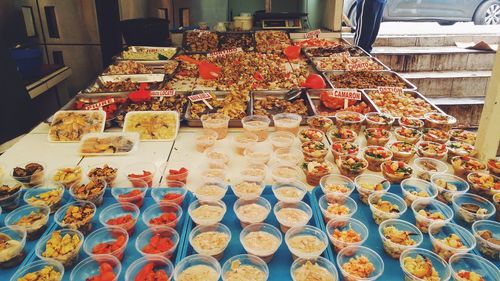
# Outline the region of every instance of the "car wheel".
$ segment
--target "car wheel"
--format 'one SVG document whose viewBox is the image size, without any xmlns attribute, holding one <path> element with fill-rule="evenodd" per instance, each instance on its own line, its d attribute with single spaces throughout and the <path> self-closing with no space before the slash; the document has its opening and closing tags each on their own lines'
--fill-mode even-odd
<svg viewBox="0 0 500 281">
<path fill-rule="evenodd" d="M 439 21 L 438 24 L 442 26 L 450 26 L 455 24 L 457 22 L 449 21 Z"/>
<path fill-rule="evenodd" d="M 475 24 L 480 25 L 496 25 L 500 24 L 500 1 L 494 0 L 488 0 L 479 6 L 474 15 L 473 20 Z"/>
</svg>

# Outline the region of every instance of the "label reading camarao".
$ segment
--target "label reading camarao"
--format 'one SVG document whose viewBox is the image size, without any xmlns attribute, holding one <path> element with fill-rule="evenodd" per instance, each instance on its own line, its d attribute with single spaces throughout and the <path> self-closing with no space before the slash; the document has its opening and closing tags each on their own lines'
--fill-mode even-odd
<svg viewBox="0 0 500 281">
<path fill-rule="evenodd" d="M 346 99 L 353 100 L 361 100 L 361 93 L 357 91 L 353 90 L 333 90 L 330 94 L 331 97 Z"/>
<path fill-rule="evenodd" d="M 109 98 L 90 105 L 84 107 L 85 110 L 94 110 L 99 109 L 103 107 L 108 105 L 116 103 L 114 98 Z"/>
</svg>

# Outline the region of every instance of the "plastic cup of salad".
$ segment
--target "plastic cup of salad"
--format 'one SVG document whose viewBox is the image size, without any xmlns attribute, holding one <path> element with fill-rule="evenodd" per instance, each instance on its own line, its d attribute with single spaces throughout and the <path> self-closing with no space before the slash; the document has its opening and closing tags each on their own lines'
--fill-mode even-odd
<svg viewBox="0 0 500 281">
<path fill-rule="evenodd" d="M 401 217 L 405 212 L 407 208 L 405 201 L 400 197 L 392 193 L 388 192 L 376 192 L 369 195 L 368 201 L 373 218 L 376 224 L 380 225 L 383 221 L 391 219 L 397 219 Z"/>
<path fill-rule="evenodd" d="M 64 266 L 60 262 L 53 260 L 40 260 L 29 263 L 30 264 L 18 269 L 11 278 L 10 281 L 21 280 L 34 280 L 32 279 L 28 279 L 28 276 L 32 276 L 41 272 L 48 269 L 50 270 L 50 276 L 54 279 L 49 279 L 52 281 L 59 281 L 63 279 L 64 273 Z"/>
<path fill-rule="evenodd" d="M 130 180 L 134 187 L 142 187 L 142 181 L 146 182 L 148 187 L 152 187 L 157 168 L 155 164 L 148 162 L 138 162 L 127 166 L 124 169 L 125 174 L 129 181 Z M 137 186 L 135 182 L 138 180 L 137 184 Z"/>
<path fill-rule="evenodd" d="M 387 192 L 391 186 L 390 182 L 381 176 L 368 174 L 358 176 L 354 179 L 354 183 L 359 195 L 361 202 L 368 205 L 368 198 L 372 193 L 377 192 Z"/>
<path fill-rule="evenodd" d="M 364 135 L 368 146 L 375 145 L 380 146 L 384 146 L 387 144 L 390 139 L 391 133 L 389 130 L 377 128 L 368 128 L 364 130 Z"/>
<path fill-rule="evenodd" d="M 406 249 L 417 248 L 419 247 L 423 240 L 423 235 L 419 229 L 411 223 L 398 219 L 391 219 L 383 222 L 379 225 L 378 232 L 384 248 L 385 252 L 394 259 L 398 259 L 401 255 Z"/>
<path fill-rule="evenodd" d="M 341 141 L 354 143 L 358 137 L 358 133 L 353 130 L 344 128 L 339 128 L 335 130 L 331 130 L 329 133 L 329 136 L 332 142 Z"/>
<path fill-rule="evenodd" d="M 486 165 L 475 158 L 467 156 L 455 156 L 450 161 L 452 166 L 454 170 L 454 174 L 465 179 L 468 174 L 474 172 L 481 171 L 485 171 L 486 169 Z"/>
<path fill-rule="evenodd" d="M 52 232 L 40 238 L 37 243 L 35 247 L 35 253 L 38 258 L 42 260 L 56 260 L 62 264 L 66 268 L 74 266 L 78 262 L 79 254 L 81 248 L 83 244 L 85 237 L 80 231 L 71 229 L 63 229 L 59 230 L 61 237 L 68 235 L 72 237 L 77 236 L 79 240 L 78 244 L 74 245 L 72 244 L 73 248 L 63 254 L 60 254 L 55 257 L 46 258 L 44 254 L 46 251 L 47 243 L 52 237 Z"/>
<path fill-rule="evenodd" d="M 447 262 L 440 257 L 434 253 L 428 250 L 420 248 L 412 248 L 406 250 L 402 252 L 399 259 L 401 268 L 404 272 L 405 280 L 412 281 L 421 281 L 428 276 L 432 276 L 434 270 L 438 276 L 437 278 L 441 281 L 448 281 L 451 276 L 451 272 Z M 431 271 L 427 271 L 423 272 L 418 269 L 426 267 L 430 267 Z"/>
<path fill-rule="evenodd" d="M 469 279 L 484 280 L 500 280 L 500 270 L 493 263 L 482 257 L 480 257 L 474 254 L 466 253 L 468 254 L 456 254 L 451 257 L 449 261 L 449 264 L 453 278 L 456 280 L 471 280 Z"/>
<path fill-rule="evenodd" d="M 136 280 L 139 276 L 143 276 L 143 272 L 155 272 L 156 276 L 160 275 L 166 278 L 165 280 L 172 280 L 173 278 L 174 267 L 172 263 L 169 259 L 159 256 L 150 256 L 146 257 L 143 257 L 134 261 L 127 269 L 125 275 L 125 281 L 132 281 Z M 157 273 L 163 271 L 163 273 Z"/>
<path fill-rule="evenodd" d="M 333 164 L 326 160 L 325 160 L 321 162 L 314 161 L 310 162 L 305 162 L 302 164 L 302 168 L 304 173 L 306 177 L 306 182 L 310 185 L 314 187 L 318 185 L 319 185 L 321 178 L 331 173 L 333 169 Z"/>
<path fill-rule="evenodd" d="M 326 232 L 333 246 L 335 252 L 338 252 L 344 248 L 351 246 L 359 246 L 363 244 L 368 238 L 369 234 L 368 230 L 364 223 L 351 217 L 345 217 L 343 218 L 335 218 L 329 221 L 326 226 Z"/>
<path fill-rule="evenodd" d="M 495 194 L 500 192 L 500 178 L 489 174 L 485 172 L 472 172 L 467 175 L 467 180 L 470 186 L 471 192 L 489 199 L 492 199 Z"/>
<path fill-rule="evenodd" d="M 445 204 L 437 200 L 429 198 L 422 198 L 414 201 L 411 206 L 412 211 L 414 216 L 416 220 L 416 227 L 423 233 L 428 233 L 428 229 L 431 223 L 439 221 L 448 222 L 452 219 L 454 214 L 451 208 Z"/>
<path fill-rule="evenodd" d="M 139 208 L 135 204 L 129 203 L 117 203 L 109 206 L 102 210 L 99 216 L 99 221 L 102 225 L 107 226 L 111 226 L 119 227 L 127 231 L 127 232 L 131 237 L 135 231 L 135 226 L 139 216 L 140 212 Z"/>
<path fill-rule="evenodd" d="M 135 243 L 135 247 L 138 252 L 143 256 L 148 259 L 155 256 L 159 256 L 164 258 L 171 259 L 179 244 L 180 237 L 177 231 L 171 227 L 165 226 L 155 226 L 145 230 L 138 235 Z"/>
<path fill-rule="evenodd" d="M 438 193 L 437 189 L 429 182 L 420 179 L 414 178 L 409 178 L 411 179 L 406 179 L 401 182 L 401 189 L 403 194 L 403 198 L 409 208 L 414 201 L 421 198 L 430 198 L 434 199 Z"/>
<path fill-rule="evenodd" d="M 322 116 L 312 116 L 307 119 L 307 123 L 309 127 L 320 130 L 324 133 L 327 133 L 333 126 L 333 122 L 330 118 Z"/>
<path fill-rule="evenodd" d="M 500 223 L 495 221 L 489 220 L 480 220 L 472 223 L 472 232 L 475 237 L 477 243 L 477 247 L 481 254 L 489 259 L 498 261 L 500 258 L 500 246 L 497 242 L 498 240 L 495 241 L 496 237 L 500 232 Z"/>
<path fill-rule="evenodd" d="M 71 272 L 70 281 L 75 281 L 92 280 L 92 277 L 96 276 L 100 276 L 106 274 L 107 278 L 106 281 L 117 281 L 123 267 L 122 266 L 119 260 L 115 257 L 111 255 L 96 255 L 98 256 L 89 257 L 80 262 Z"/>
<path fill-rule="evenodd" d="M 26 239 L 30 241 L 36 240 L 44 233 L 47 228 L 50 212 L 50 208 L 45 205 L 37 205 L 33 206 L 29 205 L 25 205 L 17 209 L 6 215 L 4 221 L 5 225 L 11 228 L 16 229 L 21 229 L 26 231 Z"/>
<path fill-rule="evenodd" d="M 372 112 L 370 112 L 365 114 L 366 122 L 366 127 L 369 128 L 380 128 L 388 130 L 390 130 L 395 120 L 395 118 L 388 114 L 384 113 Z"/>
<path fill-rule="evenodd" d="M 360 246 L 349 246 L 339 251 L 337 258 L 337 264 L 340 269 L 342 275 L 346 281 L 365 280 L 375 280 L 379 278 L 384 271 L 384 263 L 382 259 L 379 254 L 372 250 L 366 247 Z M 373 268 L 370 272 L 363 272 L 367 275 L 361 276 L 355 272 L 365 261 L 372 264 Z"/>
<path fill-rule="evenodd" d="M 416 152 L 415 146 L 413 144 L 399 141 L 397 141 L 390 144 L 389 144 L 388 148 L 393 152 L 393 157 L 392 159 L 396 161 L 402 161 L 408 164 L 411 159 L 412 159 Z"/>
<path fill-rule="evenodd" d="M 318 201 L 318 204 L 323 215 L 325 223 L 330 220 L 346 218 L 350 218 L 356 213 L 357 209 L 357 203 L 353 199 L 346 195 L 330 193 L 331 194 L 326 194 L 320 197 Z"/>
<path fill-rule="evenodd" d="M 349 155 L 345 156 L 341 156 L 337 162 L 337 165 L 339 169 L 341 175 L 345 176 L 351 179 L 353 179 L 365 172 L 368 166 L 368 162 L 365 159 Z"/>
<path fill-rule="evenodd" d="M 430 112 L 425 114 L 424 115 L 424 119 L 425 127 L 429 128 L 433 128 L 440 129 L 447 132 L 451 130 L 453 126 L 457 123 L 457 119 L 454 117 L 443 113 L 435 112 Z"/>
<path fill-rule="evenodd" d="M 117 258 L 121 261 L 122 260 L 129 237 L 128 233 L 124 229 L 117 227 L 111 227 L 107 226 L 96 230 L 86 237 L 83 246 L 83 251 L 89 256 L 93 256 L 103 254 L 109 254 Z"/>
<path fill-rule="evenodd" d="M 434 222 L 429 227 L 428 233 L 433 247 L 433 252 L 435 253 L 447 262 L 452 255 L 460 253 L 466 253 L 475 248 L 476 244 L 475 237 L 466 229 L 456 224 L 448 222 Z"/>
<path fill-rule="evenodd" d="M 367 146 L 363 151 L 363 155 L 364 159 L 366 159 L 368 163 L 368 165 L 367 169 L 371 171 L 378 172 L 382 171 L 381 170 L 381 164 L 384 162 L 391 160 L 393 156 L 393 153 L 387 148 L 380 146 Z"/>
<path fill-rule="evenodd" d="M 399 124 L 401 127 L 405 127 L 415 129 L 422 129 L 424 126 L 424 122 L 418 118 L 412 117 L 408 117 L 402 116 L 404 117 L 399 118 Z"/>
<path fill-rule="evenodd" d="M 362 114 L 357 112 L 347 111 L 340 111 L 335 114 L 336 124 L 337 128 L 343 128 L 352 130 L 358 134 L 360 133 L 362 125 L 365 120 L 365 115 Z"/>
<path fill-rule="evenodd" d="M 420 140 L 422 133 L 417 129 L 405 127 L 399 127 L 394 130 L 394 134 L 397 141 L 400 141 L 412 144 L 415 144 Z"/>
<path fill-rule="evenodd" d="M 448 204 L 452 202 L 452 196 L 456 194 L 460 194 L 465 193 L 469 190 L 469 185 L 466 181 L 459 177 L 453 175 L 447 174 L 435 174 L 431 176 L 431 183 L 435 186 L 438 191 L 437 199 L 442 202 Z"/>
<path fill-rule="evenodd" d="M 380 168 L 384 177 L 392 183 L 399 183 L 406 179 L 410 178 L 413 174 L 413 170 L 410 165 L 402 161 L 393 161 L 389 160 L 380 164 Z"/>
<path fill-rule="evenodd" d="M 477 153 L 477 151 L 473 145 L 463 142 L 456 141 L 452 141 L 447 144 L 448 152 L 448 154 L 447 161 L 451 163 L 451 159 L 456 156 L 475 156 Z"/>
</svg>

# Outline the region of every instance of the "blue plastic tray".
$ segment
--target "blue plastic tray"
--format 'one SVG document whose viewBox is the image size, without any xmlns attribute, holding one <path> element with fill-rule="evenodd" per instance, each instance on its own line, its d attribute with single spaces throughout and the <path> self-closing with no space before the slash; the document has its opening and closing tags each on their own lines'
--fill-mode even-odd
<svg viewBox="0 0 500 281">
<path fill-rule="evenodd" d="M 148 227 L 142 222 L 141 216 L 143 211 L 150 206 L 156 204 L 154 200 L 150 195 L 150 190 L 148 190 L 146 194 L 136 226 L 134 234 L 129 239 L 122 262 L 122 271 L 118 280 L 124 280 L 125 272 L 127 269 L 133 262 L 142 257 L 139 252 L 135 249 L 135 241 L 138 235 Z M 192 200 L 192 195 L 188 192 L 183 202 L 183 216 L 177 225 L 176 229 L 180 236 L 178 247 L 171 260 L 174 264 L 178 254 L 182 249 L 181 247 L 184 245 L 183 241 L 187 239 L 184 235 L 185 231 L 186 221 L 188 221 L 187 208 Z M 5 281 L 10 280 L 11 276 L 15 273 L 17 269 L 30 263 L 38 259 L 34 252 L 37 241 L 27 242 L 25 249 L 27 255 L 22 264 L 18 267 L 6 270 L 0 270 L 0 280 Z M 97 211 L 92 221 L 93 226 L 93 230 L 103 227 L 98 218 L 101 211 L 108 206 L 117 203 L 109 189 L 105 192 L 103 204 L 97 208 Z M 53 220 L 53 215 L 51 215 L 48 227 L 44 235 L 48 235 L 54 230 L 59 229 L 59 227 Z M 69 277 L 73 268 L 65 268 L 65 273 L 62 280 L 69 280 Z M 80 251 L 79 261 L 81 261 L 87 257 L 82 248 Z M 1 214 L 1 222 L 3 226 L 5 214 Z M 66 192 L 65 197 L 68 202 L 71 201 L 68 197 L 68 192 Z"/>
<path fill-rule="evenodd" d="M 239 240 L 239 236 L 242 229 L 240 223 L 233 210 L 233 206 L 237 198 L 230 189 L 223 200 L 227 207 L 227 211 L 221 223 L 227 226 L 231 231 L 232 237 L 230 242 L 224 253 L 224 257 L 219 261 L 222 266 L 226 260 L 236 255 L 246 253 Z M 290 267 L 293 262 L 292 256 L 287 247 L 284 240 L 271 261 L 268 265 L 269 269 L 269 281 L 287 280 L 291 280 L 290 273 Z M 186 239 L 184 249 L 177 257 L 181 259 L 185 257 L 196 253 L 189 243 L 188 239 Z M 266 186 L 262 196 L 268 200 L 273 207 L 277 200 L 272 193 L 270 186 Z M 265 222 L 271 224 L 279 229 L 279 224 L 271 209 L 271 212 Z M 319 227 L 319 222 L 320 218 L 313 211 L 313 216 L 309 222 L 308 225 Z M 186 224 L 186 230 L 185 237 L 188 238 L 190 232 L 195 225 L 190 219 Z M 314 202 L 310 193 L 305 196 L 303 201 L 311 206 Z M 329 247 L 322 255 L 331 260 L 333 253 Z"/>
</svg>

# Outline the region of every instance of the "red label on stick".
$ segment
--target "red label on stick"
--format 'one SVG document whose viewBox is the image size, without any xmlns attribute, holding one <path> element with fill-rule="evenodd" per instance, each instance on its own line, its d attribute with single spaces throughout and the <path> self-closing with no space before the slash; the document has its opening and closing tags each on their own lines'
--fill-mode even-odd
<svg viewBox="0 0 500 281">
<path fill-rule="evenodd" d="M 403 92 L 403 88 L 399 87 L 378 87 L 377 89 L 379 93 L 383 93 L 381 94 L 387 93 L 402 94 Z"/>
<path fill-rule="evenodd" d="M 84 107 L 84 110 L 95 110 L 111 104 L 113 104 L 115 103 L 115 99 L 114 98 L 110 98 L 90 105 Z"/>
<path fill-rule="evenodd" d="M 188 97 L 193 103 L 198 101 L 211 99 L 212 97 L 209 93 L 205 92 L 202 93 L 193 95 L 192 95 Z"/>
<path fill-rule="evenodd" d="M 305 33 L 304 37 L 307 38 L 318 37 L 320 33 L 321 35 L 321 30 L 319 29 L 315 29 L 317 30 L 308 31 L 310 32 Z"/>
<path fill-rule="evenodd" d="M 160 90 L 158 91 L 151 91 L 151 96 L 154 97 L 170 97 L 175 95 L 175 90 Z"/>
<path fill-rule="evenodd" d="M 357 91 L 351 90 L 335 90 L 331 92 L 328 94 L 332 97 L 345 99 L 354 100 L 361 100 L 361 93 Z"/>
<path fill-rule="evenodd" d="M 208 52 L 207 57 L 222 57 L 231 54 L 240 53 L 238 52 L 243 52 L 242 48 L 236 48 L 232 49 L 215 52 L 209 53 Z"/>
</svg>

